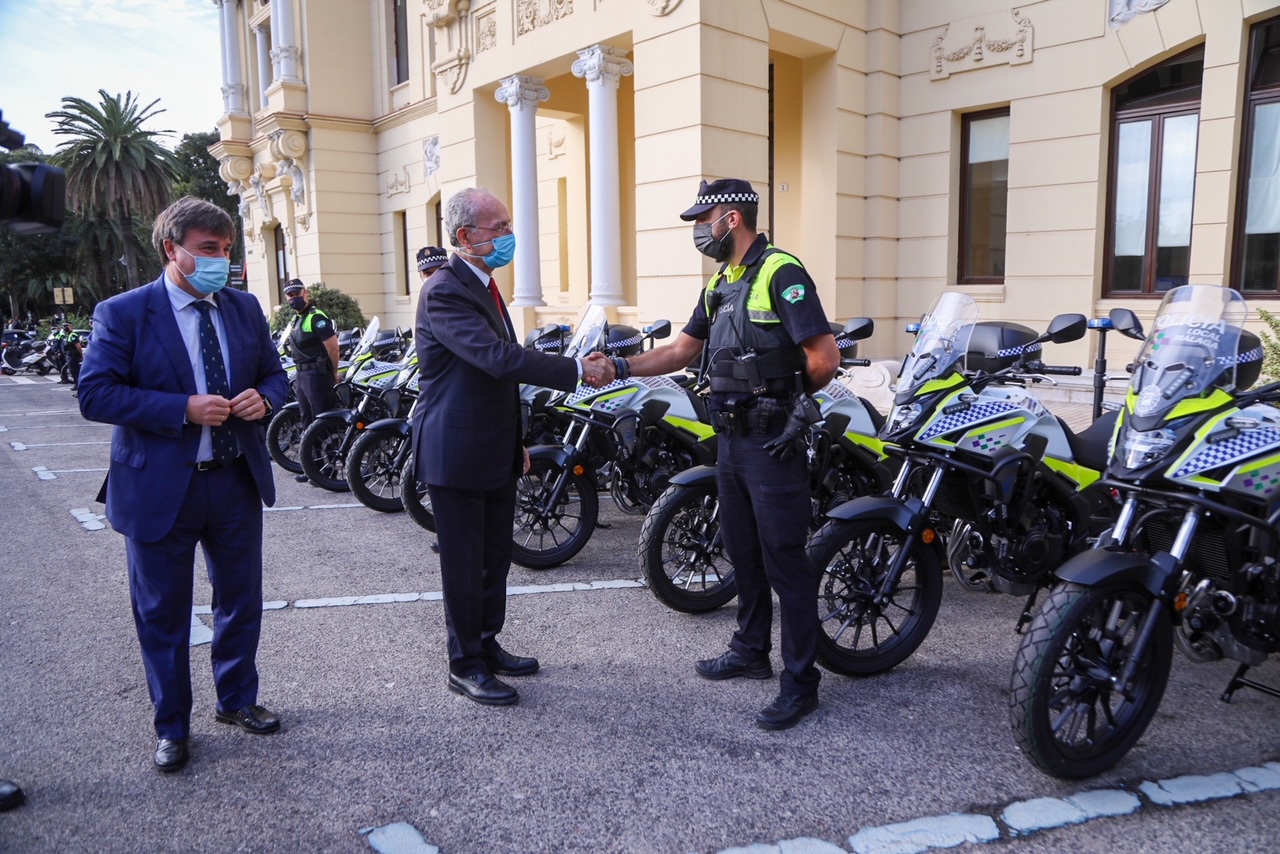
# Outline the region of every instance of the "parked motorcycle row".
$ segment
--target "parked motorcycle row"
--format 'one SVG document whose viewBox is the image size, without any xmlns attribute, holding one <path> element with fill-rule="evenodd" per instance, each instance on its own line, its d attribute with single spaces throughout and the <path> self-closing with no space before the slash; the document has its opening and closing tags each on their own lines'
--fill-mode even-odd
<svg viewBox="0 0 1280 854">
<path fill-rule="evenodd" d="M 1195 663 L 1228 658 L 1240 663 L 1221 700 L 1246 687 L 1280 698 L 1280 691 L 1248 676 L 1280 646 L 1280 382 L 1255 388 L 1263 358 L 1257 337 L 1244 330 L 1248 309 L 1238 293 L 1218 286 L 1188 285 L 1168 290 L 1147 335 L 1131 310 L 1116 309 L 1103 319 L 1059 314 L 1041 334 L 1018 323 L 981 321 L 970 296 L 944 292 L 912 331 L 917 337 L 901 365 L 892 406 L 884 415 L 850 390 L 846 371 L 860 364 L 856 345 L 874 332 L 866 317 L 833 327 L 842 355 L 841 374 L 814 396 L 822 419 L 810 429 L 808 459 L 813 506 L 808 553 L 818 578 L 819 664 L 840 675 L 871 676 L 894 668 L 918 650 L 938 616 L 945 570 L 966 590 L 1026 597 L 1016 628 L 1022 638 L 1013 666 L 1009 717 L 1018 746 L 1039 769 L 1064 779 L 1091 776 L 1116 765 L 1143 735 L 1163 696 L 1175 648 Z M 707 412 L 706 389 L 692 369 L 679 376 L 635 377 L 568 393 L 533 386 L 520 389 L 532 468 L 518 482 L 512 560 L 531 569 L 549 569 L 574 558 L 599 524 L 599 497 L 606 494 L 623 513 L 645 516 L 637 545 L 641 571 L 653 595 L 673 609 L 693 614 L 721 607 L 735 596 L 734 572 L 721 542 L 715 474 L 717 439 Z M 376 318 L 345 358 L 339 410 L 321 415 L 301 432 L 296 402 L 280 409 L 267 430 L 270 453 L 282 467 L 385 513 L 404 509 L 421 527 L 435 530 L 425 486 L 414 479 L 409 415 L 417 399 L 417 362 L 407 332 L 380 333 Z M 1035 387 L 1082 369 L 1044 363 L 1041 348 L 1082 339 L 1091 328 L 1101 336 L 1094 368 L 1094 423 L 1077 434 L 1037 398 Z M 525 346 L 566 355 L 632 355 L 671 334 L 668 320 L 642 329 L 609 324 L 601 308 L 590 307 L 574 331 L 553 324 L 531 334 Z M 1107 376 L 1106 335 L 1113 331 L 1142 343 L 1122 406 L 1103 412 Z"/>
</svg>

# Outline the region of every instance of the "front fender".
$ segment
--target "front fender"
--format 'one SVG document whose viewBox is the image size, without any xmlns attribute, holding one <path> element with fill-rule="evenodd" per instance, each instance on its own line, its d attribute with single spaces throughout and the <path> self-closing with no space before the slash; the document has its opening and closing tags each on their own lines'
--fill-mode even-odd
<svg viewBox="0 0 1280 854">
<path fill-rule="evenodd" d="M 323 421 L 340 421 L 349 425 L 359 416 L 355 409 L 336 409 L 317 414 L 313 419 L 313 423 Z"/>
<path fill-rule="evenodd" d="M 914 530 L 914 526 L 924 514 L 924 505 L 918 498 L 912 497 L 903 499 L 888 495 L 876 495 L 855 498 L 829 510 L 826 515 L 829 518 L 842 521 L 848 521 L 854 519 L 885 519 L 905 531 Z"/>
<path fill-rule="evenodd" d="M 1156 596 L 1160 596 L 1167 582 L 1173 577 L 1177 564 L 1172 555 L 1163 552 L 1153 556 L 1137 552 L 1112 550 L 1108 548 L 1097 548 L 1076 555 L 1059 567 L 1055 574 L 1060 580 L 1086 586 L 1094 587 L 1125 582 L 1136 582 Z"/>
<path fill-rule="evenodd" d="M 364 433 L 377 432 L 382 432 L 407 438 L 411 431 L 411 426 L 410 421 L 406 418 L 397 418 L 396 417 L 383 419 L 373 422 L 366 427 Z"/>
<path fill-rule="evenodd" d="M 679 486 L 690 486 L 702 484 L 710 481 L 714 481 L 717 468 L 713 465 L 698 465 L 682 471 L 670 478 L 669 484 Z"/>
<path fill-rule="evenodd" d="M 548 460 L 562 468 L 568 468 L 577 458 L 577 450 L 573 445 L 551 444 L 529 446 L 528 451 L 531 460 Z"/>
</svg>

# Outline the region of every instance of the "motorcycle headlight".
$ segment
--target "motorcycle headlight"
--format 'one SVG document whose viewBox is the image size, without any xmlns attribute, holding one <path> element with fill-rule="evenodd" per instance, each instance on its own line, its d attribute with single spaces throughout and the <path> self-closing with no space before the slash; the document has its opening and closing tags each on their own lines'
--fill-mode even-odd
<svg viewBox="0 0 1280 854">
<path fill-rule="evenodd" d="M 893 407 L 887 422 L 888 428 L 887 432 L 895 434 L 910 427 L 920 417 L 924 410 L 923 405 L 915 401 Z"/>
<path fill-rule="evenodd" d="M 1166 455 L 1176 441 L 1176 436 L 1173 430 L 1164 428 L 1143 432 L 1126 426 L 1122 431 L 1115 454 L 1116 459 L 1127 469 L 1137 469 L 1157 461 Z"/>
</svg>

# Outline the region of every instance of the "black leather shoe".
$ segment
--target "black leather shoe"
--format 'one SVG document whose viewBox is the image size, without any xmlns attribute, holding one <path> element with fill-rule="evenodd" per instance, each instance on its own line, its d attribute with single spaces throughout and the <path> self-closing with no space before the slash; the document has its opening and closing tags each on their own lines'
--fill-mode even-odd
<svg viewBox="0 0 1280 854">
<path fill-rule="evenodd" d="M 438 554 L 440 553 L 440 549 L 438 541 L 433 540 L 430 545 L 430 548 L 433 553 Z"/>
<path fill-rule="evenodd" d="M 153 759 L 155 768 L 162 773 L 169 773 L 178 771 L 186 765 L 189 759 L 188 739 L 163 739 L 158 740 Z"/>
<path fill-rule="evenodd" d="M 759 712 L 756 719 L 757 724 L 760 728 L 773 731 L 787 729 L 797 724 L 802 718 L 815 710 L 820 705 L 816 693 L 807 695 L 779 695 L 773 703 Z"/>
<path fill-rule="evenodd" d="M 254 734 L 272 734 L 280 729 L 280 719 L 261 706 L 251 705 L 233 712 L 225 712 L 221 710 L 215 710 L 215 719 L 220 722 L 236 725 L 248 732 Z"/>
<path fill-rule="evenodd" d="M 308 483 L 309 479 L 308 475 L 304 474 L 300 474 L 295 476 L 295 481 L 299 483 Z"/>
<path fill-rule="evenodd" d="M 466 676 L 460 676 L 450 673 L 448 683 L 449 690 L 483 705 L 512 705 L 518 703 L 518 694 L 516 690 L 487 672 L 482 672 Z"/>
<path fill-rule="evenodd" d="M 485 662 L 491 673 L 512 676 L 527 676 L 535 674 L 539 669 L 539 663 L 536 658 L 516 656 L 508 652 L 495 642 L 485 652 Z"/>
<path fill-rule="evenodd" d="M 695 668 L 699 676 L 711 680 L 720 680 L 738 677 L 744 677 L 754 679 L 767 679 L 772 677 L 773 673 L 771 665 L 767 657 L 757 660 L 748 660 L 732 649 L 716 658 L 696 661 Z"/>
<path fill-rule="evenodd" d="M 22 804 L 25 800 L 25 795 L 19 786 L 7 780 L 0 780 L 0 811 L 7 811 L 13 809 Z"/>
</svg>

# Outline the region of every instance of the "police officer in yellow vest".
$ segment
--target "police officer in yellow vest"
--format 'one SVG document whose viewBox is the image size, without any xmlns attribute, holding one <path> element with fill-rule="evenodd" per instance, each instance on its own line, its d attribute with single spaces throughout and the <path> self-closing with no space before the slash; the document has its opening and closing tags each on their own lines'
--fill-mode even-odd
<svg viewBox="0 0 1280 854">
<path fill-rule="evenodd" d="M 309 291 L 299 279 L 293 279 L 286 285 L 284 292 L 290 306 L 298 315 L 290 337 L 290 347 L 297 369 L 294 381 L 295 394 L 298 399 L 303 428 L 309 425 L 316 414 L 336 408 L 334 386 L 338 380 L 339 349 L 334 324 L 326 314 L 311 303 Z M 296 480 L 306 483 L 307 475 L 297 475 Z"/>
<path fill-rule="evenodd" d="M 817 414 L 810 394 L 834 378 L 840 355 L 811 278 L 798 259 L 773 247 L 757 229 L 758 195 L 746 180 L 724 179 L 701 185 L 694 205 L 680 215 L 684 221 L 694 221 L 693 241 L 698 250 L 722 265 L 706 286 L 688 323 L 674 342 L 631 358 L 614 360 L 618 375 L 654 375 L 679 371 L 705 349 L 703 364 L 710 381 L 713 422 L 720 436 L 717 474 L 722 538 L 735 570 L 739 604 L 738 627 L 725 654 L 695 663 L 697 673 L 706 679 L 771 678 L 772 587 L 780 602 L 782 671 L 777 699 L 757 714 L 756 724 L 769 731 L 791 727 L 817 707 L 819 675 L 814 663 L 819 626 L 816 604 L 818 580 L 804 553 L 811 510 L 806 456 L 797 452 Z"/>
</svg>

